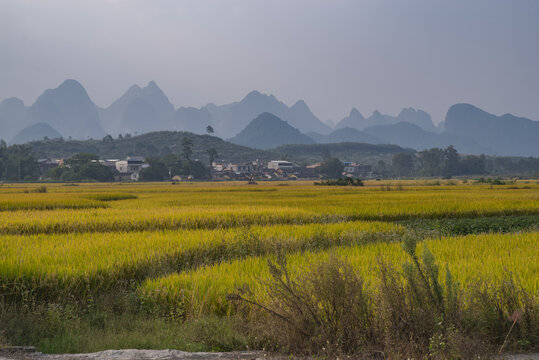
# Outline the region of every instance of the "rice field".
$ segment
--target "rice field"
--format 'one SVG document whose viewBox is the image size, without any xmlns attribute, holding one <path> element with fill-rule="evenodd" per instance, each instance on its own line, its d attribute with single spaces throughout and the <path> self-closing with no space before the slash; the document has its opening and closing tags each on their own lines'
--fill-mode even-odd
<svg viewBox="0 0 539 360">
<path fill-rule="evenodd" d="M 330 224 L 285 225 L 239 227 L 219 230 L 156 231 L 70 234 L 19 236 L 1 236 L 0 241 L 0 278 L 5 287 L 14 284 L 8 291 L 15 296 L 17 291 L 32 289 L 36 296 L 51 297 L 89 291 L 94 293 L 111 290 L 120 282 L 143 279 L 152 275 L 189 269 L 209 264 L 271 253 L 280 250 L 287 252 L 305 251 L 396 239 L 406 231 L 403 227 L 391 223 L 375 222 L 345 222 Z"/>
<path fill-rule="evenodd" d="M 510 271 L 528 292 L 539 295 L 539 182 L 519 181 L 510 185 L 494 186 L 470 182 L 417 180 L 413 181 L 367 181 L 365 187 L 320 187 L 308 182 L 264 183 L 249 185 L 242 183 L 217 183 L 47 184 L 45 191 L 36 184 L 0 184 L 0 305 L 30 306 L 74 303 L 87 312 L 89 303 L 100 297 L 113 298 L 127 292 L 130 299 L 147 311 L 147 316 L 165 316 L 181 309 L 183 319 L 195 319 L 206 316 L 230 317 L 236 311 L 226 296 L 240 286 L 248 285 L 257 296 L 264 297 L 260 287 L 268 278 L 267 260 L 275 259 L 277 253 L 287 254 L 292 273 L 299 274 L 311 264 L 326 261 L 331 255 L 347 261 L 375 289 L 376 278 L 373 274 L 381 260 L 394 264 L 398 268 L 405 258 L 401 243 L 403 236 L 417 235 L 433 253 L 438 263 L 449 268 L 463 288 L 476 282 L 497 283 Z"/>
<path fill-rule="evenodd" d="M 504 272 L 510 272 L 522 281 L 524 288 L 531 293 L 539 294 L 539 233 L 519 233 L 517 234 L 490 234 L 430 239 L 424 243 L 433 253 L 443 267 L 447 264 L 456 279 L 464 288 L 479 280 L 492 285 L 501 282 Z M 267 263 L 270 259 L 275 261 L 275 256 L 258 256 L 217 264 L 190 271 L 186 271 L 145 281 L 139 290 L 145 302 L 165 311 L 180 307 L 191 317 L 214 313 L 225 315 L 230 314 L 233 309 L 226 298 L 227 294 L 233 293 L 239 285 L 247 285 L 258 296 L 263 296 L 259 289 L 269 278 Z M 300 273 L 306 264 L 326 261 L 331 254 L 349 261 L 364 279 L 374 281 L 373 275 L 380 261 L 390 262 L 396 266 L 403 263 L 407 258 L 400 244 L 392 242 L 377 242 L 336 248 L 328 251 L 315 252 L 310 251 L 289 256 L 288 261 L 293 273 Z"/>
<path fill-rule="evenodd" d="M 364 220 L 379 221 L 390 221 L 410 219 L 465 218 L 492 216 L 536 215 L 539 208 L 538 184 L 521 186 L 502 186 L 491 189 L 488 185 L 426 186 L 422 185 L 414 186 L 408 182 L 392 191 L 385 191 L 376 183 L 360 189 L 344 188 L 322 188 L 303 183 L 249 186 L 242 184 L 224 184 L 138 185 L 107 185 L 53 186 L 44 194 L 26 194 L 21 187 L 0 188 L 0 208 L 8 208 L 13 211 L 0 211 L 0 234 L 18 234 L 23 235 L 80 232 L 101 232 L 188 229 L 209 229 L 256 225 L 321 223 Z"/>
</svg>

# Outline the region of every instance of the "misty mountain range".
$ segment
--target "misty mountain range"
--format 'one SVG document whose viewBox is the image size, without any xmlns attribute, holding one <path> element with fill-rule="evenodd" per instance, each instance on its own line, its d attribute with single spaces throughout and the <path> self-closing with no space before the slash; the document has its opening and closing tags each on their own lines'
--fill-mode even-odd
<svg viewBox="0 0 539 360">
<path fill-rule="evenodd" d="M 539 156 L 539 122 L 507 114 L 500 116 L 490 114 L 469 104 L 455 104 L 449 110 L 445 120 L 436 127 L 429 114 L 421 110 L 406 107 L 396 116 L 384 115 L 377 111 L 366 118 L 355 108 L 332 129 L 313 114 L 303 99 L 289 107 L 274 96 L 252 91 L 240 101 L 223 105 L 208 104 L 200 108 L 182 107 L 175 109 L 161 89 L 152 81 L 144 88 L 134 84 L 118 99 L 105 109 L 94 104 L 81 84 L 74 80 L 66 80 L 58 88 L 46 90 L 31 106 L 25 106 L 22 100 L 15 98 L 6 99 L 0 103 L 0 138 L 13 143 L 22 143 L 43 138 L 70 137 L 76 139 L 101 138 L 108 134 L 138 134 L 162 130 L 188 131 L 199 134 L 205 133 L 207 125 L 212 126 L 217 136 L 230 139 L 233 143 L 260 149 L 267 149 L 286 144 L 301 144 L 355 142 L 375 144 L 393 144 L 418 150 L 453 145 L 462 153 L 519 156 Z"/>
</svg>

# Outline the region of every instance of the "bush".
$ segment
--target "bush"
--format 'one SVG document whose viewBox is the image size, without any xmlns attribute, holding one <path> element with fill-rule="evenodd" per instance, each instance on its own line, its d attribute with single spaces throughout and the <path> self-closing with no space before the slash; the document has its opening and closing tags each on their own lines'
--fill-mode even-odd
<svg viewBox="0 0 539 360">
<path fill-rule="evenodd" d="M 347 177 L 343 178 L 339 178 L 334 180 L 327 180 L 318 182 L 314 182 L 314 185 L 329 186 L 364 186 L 364 182 L 360 179 L 356 179 Z"/>
<path fill-rule="evenodd" d="M 503 179 L 499 177 L 495 178 L 485 178 L 481 177 L 475 182 L 481 184 L 500 185 L 504 185 L 508 183 L 514 183 L 512 182 L 507 182 L 503 180 Z"/>
<path fill-rule="evenodd" d="M 450 358 L 459 357 L 458 351 L 451 340 L 455 328 L 459 323 L 461 295 L 457 285 L 454 281 L 448 268 L 444 271 L 446 280 L 443 285 L 439 280 L 439 269 L 431 252 L 425 246 L 420 257 L 417 253 L 417 239 L 409 236 L 404 239 L 403 246 L 405 252 L 409 255 L 410 261 L 404 263 L 402 275 L 388 264 L 380 263 L 380 288 L 376 296 L 379 307 L 379 317 L 380 331 L 383 337 L 385 350 L 389 353 L 395 352 L 395 355 L 404 355 L 408 357 L 425 356 L 427 352 L 435 352 L 437 356 L 442 352 Z"/>
<path fill-rule="evenodd" d="M 22 192 L 27 193 L 46 193 L 47 191 L 47 187 L 43 185 L 31 190 L 25 190 Z"/>
<path fill-rule="evenodd" d="M 295 280 L 290 276 L 285 257 L 280 255 L 276 263 L 268 262 L 271 275 L 271 279 L 267 286 L 270 303 L 264 304 L 249 299 L 253 296 L 248 289 L 229 295 L 229 299 L 252 305 L 257 309 L 267 313 L 258 316 L 258 326 L 255 332 L 259 332 L 269 340 L 268 346 L 276 350 L 305 354 L 324 354 L 330 356 L 343 353 L 350 354 L 375 340 L 373 324 L 372 306 L 365 289 L 363 279 L 357 276 L 349 264 L 341 262 L 336 258 L 332 258 L 326 263 L 318 264 Z"/>
</svg>

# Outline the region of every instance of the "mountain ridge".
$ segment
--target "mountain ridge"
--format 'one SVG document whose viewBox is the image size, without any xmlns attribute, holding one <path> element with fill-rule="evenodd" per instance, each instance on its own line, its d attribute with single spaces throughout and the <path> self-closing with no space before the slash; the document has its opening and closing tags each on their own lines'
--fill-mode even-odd
<svg viewBox="0 0 539 360">
<path fill-rule="evenodd" d="M 498 115 L 491 114 L 470 104 L 463 103 L 453 105 L 448 111 L 445 120 L 435 126 L 429 114 L 420 109 L 404 108 L 397 116 L 385 115 L 376 109 L 367 119 L 355 107 L 333 129 L 315 116 L 304 100 L 298 100 L 290 107 L 276 97 L 253 90 L 238 101 L 221 105 L 209 103 L 199 108 L 184 106 L 175 108 L 155 81 L 151 81 L 144 87 L 133 85 L 123 94 L 106 108 L 100 108 L 95 105 L 82 85 L 77 80 L 67 79 L 56 88 L 45 90 L 32 105 L 26 106 L 21 99 L 9 98 L 0 102 L 0 137 L 5 140 L 18 139 L 16 135 L 28 126 L 43 123 L 67 137 L 78 139 L 91 138 L 100 139 L 106 134 L 136 134 L 162 130 L 187 131 L 202 134 L 206 132 L 207 126 L 211 126 L 217 135 L 224 138 L 233 138 L 248 126 L 254 118 L 265 112 L 273 114 L 301 133 L 296 141 L 306 142 L 304 136 L 309 136 L 317 142 L 354 141 L 377 143 L 392 143 L 421 150 L 427 146 L 443 147 L 453 144 L 463 153 L 497 155 L 528 156 L 539 156 L 539 122 L 510 114 Z"/>
</svg>

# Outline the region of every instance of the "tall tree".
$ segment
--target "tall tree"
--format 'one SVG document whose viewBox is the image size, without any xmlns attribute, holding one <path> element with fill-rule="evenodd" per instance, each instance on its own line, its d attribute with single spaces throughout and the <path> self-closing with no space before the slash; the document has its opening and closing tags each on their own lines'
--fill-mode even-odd
<svg viewBox="0 0 539 360">
<path fill-rule="evenodd" d="M 445 158 L 443 171 L 443 175 L 447 176 L 451 176 L 455 175 L 459 173 L 459 155 L 456 149 L 451 145 L 444 150 L 444 156 Z"/>
<path fill-rule="evenodd" d="M 191 157 L 193 153 L 192 148 L 193 144 L 192 140 L 187 137 L 184 137 L 182 141 L 182 154 L 185 159 L 189 162 L 191 162 Z"/>
<path fill-rule="evenodd" d="M 215 148 L 211 147 L 213 148 L 209 148 L 207 151 L 209 158 L 210 174 L 210 178 L 213 179 L 213 162 L 216 158 L 218 155 L 218 154 Z"/>
<path fill-rule="evenodd" d="M 206 132 L 210 135 L 214 133 L 214 130 L 212 126 L 208 125 L 206 128 Z"/>
<path fill-rule="evenodd" d="M 342 173 L 344 169 L 344 164 L 337 158 L 332 157 L 326 160 L 322 163 L 319 170 L 321 174 L 322 174 L 330 178 L 338 178 L 342 176 Z"/>
<path fill-rule="evenodd" d="M 407 153 L 398 153 L 393 156 L 392 161 L 392 165 L 393 171 L 398 177 L 404 176 L 408 176 L 412 174 L 414 169 L 414 160 L 412 155 Z"/>
<path fill-rule="evenodd" d="M 170 171 L 162 160 L 158 158 L 147 158 L 146 160 L 150 166 L 141 170 L 140 175 L 140 181 L 163 181 L 167 179 L 170 175 Z"/>
<path fill-rule="evenodd" d="M 113 137 L 109 134 L 108 134 L 102 139 L 103 143 L 108 143 L 113 144 L 114 142 L 114 141 Z"/>
</svg>

